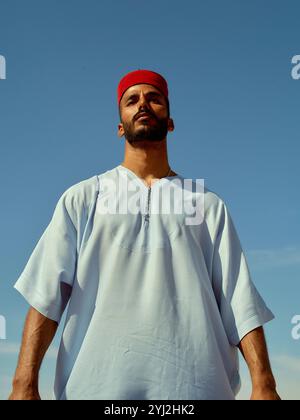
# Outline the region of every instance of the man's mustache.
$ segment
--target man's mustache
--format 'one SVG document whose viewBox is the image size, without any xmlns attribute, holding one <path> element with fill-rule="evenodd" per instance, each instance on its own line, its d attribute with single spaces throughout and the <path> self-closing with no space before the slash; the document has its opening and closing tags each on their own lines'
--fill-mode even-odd
<svg viewBox="0 0 300 420">
<path fill-rule="evenodd" d="M 144 116 L 149 116 L 156 119 L 156 117 L 152 114 L 148 112 L 146 112 L 142 111 L 144 112 L 140 112 L 134 117 L 134 121 L 136 121 L 139 117 Z"/>
</svg>

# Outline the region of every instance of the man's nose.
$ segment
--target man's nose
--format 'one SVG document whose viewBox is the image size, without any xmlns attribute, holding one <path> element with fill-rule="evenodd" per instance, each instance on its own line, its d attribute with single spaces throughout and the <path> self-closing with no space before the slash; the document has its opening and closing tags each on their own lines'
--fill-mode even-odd
<svg viewBox="0 0 300 420">
<path fill-rule="evenodd" d="M 148 109 L 148 102 L 145 96 L 144 95 L 140 95 L 138 103 L 139 108 L 142 107 L 147 107 Z"/>
</svg>

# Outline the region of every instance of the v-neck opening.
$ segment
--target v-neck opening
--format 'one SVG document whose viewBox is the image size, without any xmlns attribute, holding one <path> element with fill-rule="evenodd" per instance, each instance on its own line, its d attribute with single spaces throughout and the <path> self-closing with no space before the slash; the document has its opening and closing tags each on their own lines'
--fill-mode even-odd
<svg viewBox="0 0 300 420">
<path fill-rule="evenodd" d="M 168 176 L 160 178 L 157 179 L 153 184 L 149 185 L 148 185 L 144 182 L 142 178 L 135 174 L 133 171 L 126 167 L 120 164 L 119 163 L 118 168 L 128 172 L 129 173 L 136 179 L 148 190 L 149 188 L 153 188 L 155 184 L 157 184 L 161 183 L 162 180 L 172 178 L 177 178 L 178 176 L 179 175 Z"/>
</svg>

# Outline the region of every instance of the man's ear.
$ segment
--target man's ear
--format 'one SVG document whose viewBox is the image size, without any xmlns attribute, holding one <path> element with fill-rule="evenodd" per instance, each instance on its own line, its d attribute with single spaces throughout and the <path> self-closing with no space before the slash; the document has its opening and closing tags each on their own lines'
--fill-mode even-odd
<svg viewBox="0 0 300 420">
<path fill-rule="evenodd" d="M 174 122 L 172 118 L 169 118 L 168 123 L 168 131 L 174 131 L 175 127 Z"/>
<path fill-rule="evenodd" d="M 118 125 L 118 136 L 121 137 L 124 135 L 124 130 L 123 125 L 124 124 L 120 123 Z"/>
</svg>

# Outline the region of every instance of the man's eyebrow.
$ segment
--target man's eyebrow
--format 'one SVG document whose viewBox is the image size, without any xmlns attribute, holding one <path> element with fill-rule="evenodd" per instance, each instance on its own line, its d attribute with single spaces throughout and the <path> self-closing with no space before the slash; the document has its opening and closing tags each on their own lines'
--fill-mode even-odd
<svg viewBox="0 0 300 420">
<path fill-rule="evenodd" d="M 146 93 L 146 95 L 158 96 L 162 96 L 162 94 L 158 92 L 154 91 L 149 91 L 151 92 Z"/>
<path fill-rule="evenodd" d="M 161 98 L 162 96 L 163 95 L 158 92 L 154 91 L 150 91 L 145 94 L 147 96 L 153 96 L 151 97 L 155 96 Z M 127 97 L 126 100 L 127 102 L 130 99 L 135 98 L 133 97 L 139 96 L 138 93 L 133 93 Z"/>
</svg>

